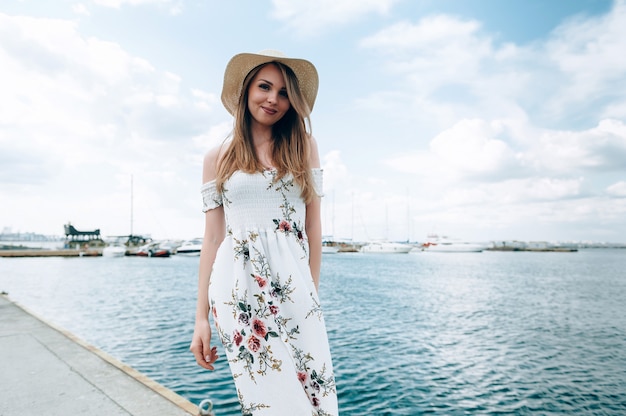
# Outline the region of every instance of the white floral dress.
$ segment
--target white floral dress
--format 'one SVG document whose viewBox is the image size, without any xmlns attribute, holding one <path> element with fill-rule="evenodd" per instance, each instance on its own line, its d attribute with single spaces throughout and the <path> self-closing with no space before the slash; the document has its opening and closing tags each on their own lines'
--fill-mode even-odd
<svg viewBox="0 0 626 416">
<path fill-rule="evenodd" d="M 218 334 L 225 348 L 244 415 L 301 416 L 325 416 L 338 414 L 336 388 L 324 319 L 309 267 L 308 244 L 304 228 L 305 220 L 305 205 L 300 195 L 300 188 L 289 175 L 275 182 L 276 173 L 273 169 L 253 174 L 237 171 L 225 182 L 223 193 L 218 193 L 214 181 L 202 185 L 203 212 L 223 205 L 226 223 L 226 236 L 218 250 L 212 271 L 209 289 L 209 299 Z M 321 195 L 322 183 L 322 169 L 312 169 L 317 193 Z"/>
</svg>

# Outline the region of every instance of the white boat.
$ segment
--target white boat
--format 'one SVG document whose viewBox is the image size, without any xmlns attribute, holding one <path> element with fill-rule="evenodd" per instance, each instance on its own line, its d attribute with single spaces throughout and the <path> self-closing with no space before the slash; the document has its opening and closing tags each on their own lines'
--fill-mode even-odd
<svg viewBox="0 0 626 416">
<path fill-rule="evenodd" d="M 413 245 L 403 243 L 387 242 L 371 242 L 361 247 L 361 252 L 366 253 L 408 253 L 413 249 Z"/>
<path fill-rule="evenodd" d="M 176 255 L 193 256 L 200 256 L 202 245 L 202 239 L 195 239 L 189 240 L 184 242 L 181 246 L 176 249 Z"/>
<path fill-rule="evenodd" d="M 113 244 L 105 247 L 102 252 L 102 256 L 107 257 L 121 257 L 125 256 L 126 252 L 126 248 L 122 245 L 118 244 Z"/>
<path fill-rule="evenodd" d="M 426 242 L 422 244 L 423 251 L 430 252 L 482 252 L 486 247 L 486 245 L 481 243 L 470 242 L 458 239 L 454 239 L 444 236 L 439 237 L 437 234 L 428 234 Z"/>
<path fill-rule="evenodd" d="M 335 254 L 339 252 L 339 245 L 338 243 L 334 241 L 329 239 L 326 239 L 322 241 L 322 253 L 325 254 Z"/>
</svg>

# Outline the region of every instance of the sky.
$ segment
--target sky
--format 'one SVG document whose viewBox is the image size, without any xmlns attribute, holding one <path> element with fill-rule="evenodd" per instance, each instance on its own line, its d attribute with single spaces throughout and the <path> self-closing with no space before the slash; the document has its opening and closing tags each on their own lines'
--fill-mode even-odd
<svg viewBox="0 0 626 416">
<path fill-rule="evenodd" d="M 71 222 L 78 230 L 100 229 L 103 235 L 146 234 L 158 239 L 186 239 L 202 236 L 204 225 L 200 195 L 202 160 L 207 151 L 225 140 L 232 128 L 232 119 L 220 102 L 224 67 L 233 54 L 271 49 L 314 62 L 320 75 L 320 87 L 311 122 L 324 170 L 323 233 L 336 239 L 423 241 L 430 232 L 473 241 L 626 241 L 626 0 L 267 0 L 243 1 L 179 0 L 3 0 L 0 6 L 0 230 L 62 236 L 64 224 Z"/>
</svg>

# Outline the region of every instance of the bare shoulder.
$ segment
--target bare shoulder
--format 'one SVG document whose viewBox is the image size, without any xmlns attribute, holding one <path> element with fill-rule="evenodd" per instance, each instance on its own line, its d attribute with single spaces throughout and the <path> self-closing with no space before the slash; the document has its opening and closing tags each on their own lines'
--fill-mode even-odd
<svg viewBox="0 0 626 416">
<path fill-rule="evenodd" d="M 320 160 L 317 142 L 314 137 L 315 136 L 310 135 L 309 138 L 310 149 L 309 152 L 309 163 L 311 168 L 319 168 L 320 166 Z"/>
<path fill-rule="evenodd" d="M 228 146 L 224 144 L 221 144 L 211 149 L 205 154 L 203 162 L 203 175 L 202 179 L 203 183 L 205 183 L 215 179 L 217 175 L 217 166 L 219 161 L 223 156 Z"/>
</svg>

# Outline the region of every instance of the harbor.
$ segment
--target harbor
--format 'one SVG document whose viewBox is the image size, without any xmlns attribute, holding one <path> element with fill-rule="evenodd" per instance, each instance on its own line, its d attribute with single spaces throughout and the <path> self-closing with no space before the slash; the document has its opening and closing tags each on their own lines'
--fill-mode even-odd
<svg viewBox="0 0 626 416">
<path fill-rule="evenodd" d="M 622 364 L 626 362 L 625 277 L 626 258 L 622 249 L 584 249 L 572 254 L 515 252 L 385 254 L 356 252 L 322 256 L 320 290 L 336 376 L 341 415 L 490 414 L 539 414 L 624 415 L 626 398 Z M 0 291 L 9 292 L 10 299 L 104 352 L 196 405 L 209 397 L 217 416 L 241 416 L 236 393 L 224 351 L 214 330 L 214 341 L 220 357 L 213 372 L 199 368 L 188 349 L 193 331 L 199 257 L 175 255 L 160 261 L 137 257 L 0 258 Z M 11 370 L 1 376 L 22 380 L 13 373 L 37 370 L 24 367 L 17 354 L 7 355 L 3 346 L 3 363 L 11 362 Z M 40 366 L 56 360 L 46 347 L 32 350 L 23 349 Z M 34 379 L 34 390 L 28 385 L 15 386 L 10 397 L 23 397 L 46 389 Z M 1 333 L 6 344 L 8 335 L 16 336 L 12 316 L 8 314 Z M 62 389 L 70 401 L 84 390 Z M 41 414 L 36 412 L 12 413 L 0 411 L 2 415 Z M 98 411 L 94 406 L 92 414 L 117 414 Z M 20 345 L 21 339 L 13 338 L 12 346 Z M 48 380 L 56 388 L 64 384 Z"/>
<path fill-rule="evenodd" d="M 126 256 L 167 257 L 178 254 L 189 256 L 199 256 L 202 244 L 202 238 L 187 240 L 154 240 L 148 236 L 130 234 L 124 236 L 102 237 L 99 229 L 88 231 L 78 230 L 69 223 L 64 225 L 65 237 L 54 239 L 39 234 L 39 247 L 35 241 L 25 246 L 26 242 L 13 239 L 11 235 L 0 234 L 0 257 L 91 257 L 104 256 L 121 257 Z M 582 248 L 626 248 L 626 244 L 616 244 L 581 242 L 512 241 L 489 241 L 479 242 L 456 239 L 429 233 L 423 241 L 367 241 L 335 240 L 331 237 L 325 235 L 322 245 L 322 253 L 327 254 L 365 253 L 394 254 L 402 253 L 443 252 L 453 253 L 464 252 L 472 252 L 477 253 L 487 251 L 514 252 L 549 252 L 572 253 Z"/>
<path fill-rule="evenodd" d="M 198 407 L 182 397 L 97 348 L 83 341 L 65 330 L 42 319 L 6 296 L 1 294 L 0 299 L 0 355 L 3 361 L 3 369 L 0 373 L 0 389 L 3 393 L 3 398 L 0 402 L 0 414 L 4 416 L 39 415 L 57 416 L 78 415 L 99 415 L 142 416 L 165 415 L 180 416 L 199 415 Z"/>
</svg>

